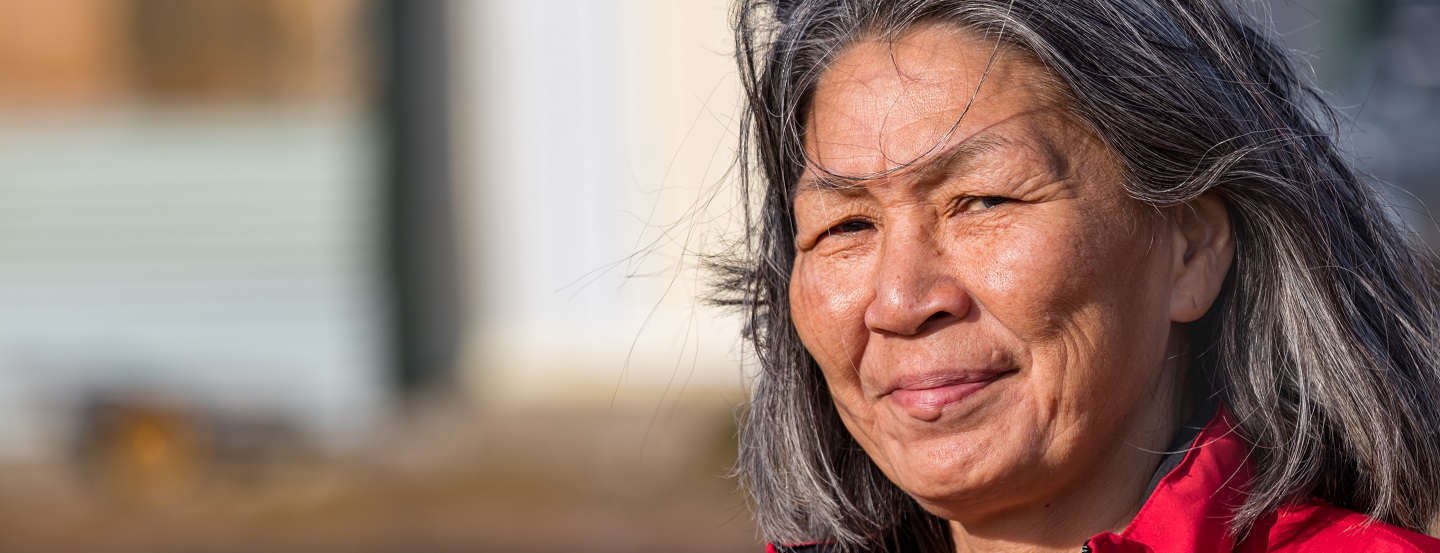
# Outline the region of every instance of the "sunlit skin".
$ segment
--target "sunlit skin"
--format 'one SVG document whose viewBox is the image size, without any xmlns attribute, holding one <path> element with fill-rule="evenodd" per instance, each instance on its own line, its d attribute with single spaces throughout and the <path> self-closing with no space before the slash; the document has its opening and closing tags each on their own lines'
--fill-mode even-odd
<svg viewBox="0 0 1440 553">
<path fill-rule="evenodd" d="M 1095 532 L 1122 530 L 1140 506 L 1146 486 L 1184 415 L 1177 355 L 1184 347 L 1184 323 L 1196 320 L 1214 303 L 1234 252 L 1224 203 L 1208 195 L 1181 206 L 1155 208 L 1128 198 L 1118 160 L 1096 136 L 1067 116 L 1050 73 L 1027 58 L 950 26 L 916 26 L 898 39 L 860 42 L 846 49 L 822 74 L 808 115 L 805 146 L 811 162 L 794 197 L 798 249 L 789 290 L 793 319 L 804 344 L 821 366 L 839 415 L 854 437 L 887 476 L 931 512 L 951 521 L 957 551 L 1074 551 Z"/>
</svg>

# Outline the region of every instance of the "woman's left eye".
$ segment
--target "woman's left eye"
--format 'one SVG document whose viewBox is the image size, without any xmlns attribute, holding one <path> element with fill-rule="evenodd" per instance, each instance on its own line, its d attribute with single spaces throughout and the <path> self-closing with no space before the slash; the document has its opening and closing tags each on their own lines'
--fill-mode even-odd
<svg viewBox="0 0 1440 553">
<path fill-rule="evenodd" d="M 968 212 L 988 210 L 1010 201 L 1010 198 L 995 196 L 979 196 L 960 199 L 960 207 L 957 211 L 964 212 Z"/>
</svg>

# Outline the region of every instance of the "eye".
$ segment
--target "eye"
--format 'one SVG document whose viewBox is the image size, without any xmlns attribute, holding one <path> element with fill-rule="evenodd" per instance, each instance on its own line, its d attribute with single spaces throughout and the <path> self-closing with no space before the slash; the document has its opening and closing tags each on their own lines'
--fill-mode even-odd
<svg viewBox="0 0 1440 553">
<path fill-rule="evenodd" d="M 860 232 L 874 228 L 873 224 L 867 221 L 862 220 L 852 219 L 840 223 L 832 227 L 825 232 L 826 235 L 839 234 L 846 234 Z"/>
<path fill-rule="evenodd" d="M 1013 201 L 1009 198 L 998 196 L 977 196 L 961 198 L 957 201 L 959 208 L 955 211 L 962 212 L 971 212 L 988 210 L 1008 202 Z"/>
<path fill-rule="evenodd" d="M 994 196 L 988 196 L 986 197 L 982 197 L 978 199 L 979 203 L 986 209 L 989 209 L 1010 201 L 1009 198 Z"/>
</svg>

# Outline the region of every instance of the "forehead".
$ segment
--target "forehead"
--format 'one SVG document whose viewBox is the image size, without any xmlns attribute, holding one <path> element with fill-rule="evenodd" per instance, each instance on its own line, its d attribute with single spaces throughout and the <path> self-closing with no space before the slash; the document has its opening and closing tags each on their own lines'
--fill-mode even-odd
<svg viewBox="0 0 1440 553">
<path fill-rule="evenodd" d="M 1010 134 L 1037 132 L 1060 125 L 1065 118 L 1053 76 L 1030 57 L 965 30 L 945 24 L 927 24 L 913 28 L 892 39 L 865 39 L 845 49 L 828 67 L 817 84 L 807 120 L 805 146 L 812 163 L 828 173 L 859 176 L 883 173 L 946 151 L 976 135 L 1004 128 Z"/>
</svg>

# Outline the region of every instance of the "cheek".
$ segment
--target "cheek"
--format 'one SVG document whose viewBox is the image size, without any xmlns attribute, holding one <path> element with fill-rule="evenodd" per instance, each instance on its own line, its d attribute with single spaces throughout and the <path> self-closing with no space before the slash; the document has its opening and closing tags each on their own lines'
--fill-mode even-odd
<svg viewBox="0 0 1440 553">
<path fill-rule="evenodd" d="M 1150 240 L 1155 230 L 1117 216 L 1112 225 L 1066 217 L 1015 226 L 994 240 L 971 247 L 978 256 L 972 290 L 984 309 L 1019 339 L 1028 350 L 1052 398 L 1080 391 L 1067 388 L 1115 385 L 1116 372 L 1132 372 L 1162 349 L 1168 326 L 1165 296 L 1167 272 L 1164 265 L 1156 263 L 1165 253 Z"/>
<path fill-rule="evenodd" d="M 973 253 L 973 275 L 969 287 L 981 306 L 1024 341 L 1032 343 L 1052 340 L 1074 321 L 1074 315 L 1083 305 L 1085 295 L 1092 292 L 1096 281 L 1094 256 L 1085 240 L 1072 228 L 1055 224 L 1047 225 L 1043 224 L 1017 225 L 1007 228 L 1005 232 L 965 247 Z"/>
<path fill-rule="evenodd" d="M 1068 326 L 1098 324 L 1087 320 L 1090 315 L 1150 315 L 1165 290 L 1166 266 L 1155 262 L 1165 257 L 1163 241 L 1157 240 L 1157 229 L 1136 220 L 1136 216 L 1114 205 L 1106 209 L 1090 206 L 1080 212 L 1105 213 L 1105 217 L 1081 217 L 1071 212 L 1036 218 L 959 247 L 969 251 L 974 274 L 970 286 L 980 302 L 998 315 L 1008 317 L 1015 329 L 1037 339 Z"/>
<path fill-rule="evenodd" d="M 797 259 L 789 289 L 791 313 L 798 334 L 807 349 L 821 365 L 832 388 L 836 387 L 836 381 L 843 374 L 854 375 L 854 371 L 839 371 L 839 369 L 857 366 L 863 353 L 868 335 L 864 326 L 864 310 L 874 292 L 869 283 L 867 267 L 860 263 L 835 264 L 824 260 L 816 262 L 802 255 Z"/>
</svg>

